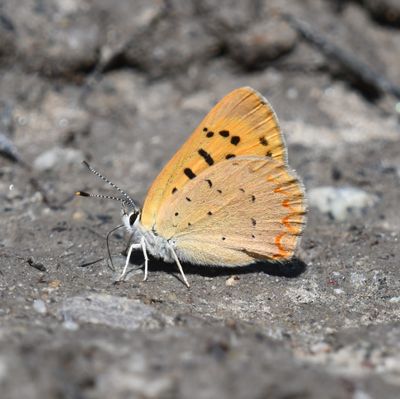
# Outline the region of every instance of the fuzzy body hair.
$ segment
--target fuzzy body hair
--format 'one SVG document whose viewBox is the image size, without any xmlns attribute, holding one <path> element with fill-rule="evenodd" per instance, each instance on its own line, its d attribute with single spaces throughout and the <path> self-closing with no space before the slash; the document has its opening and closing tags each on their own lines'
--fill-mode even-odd
<svg viewBox="0 0 400 399">
<path fill-rule="evenodd" d="M 169 240 L 157 234 L 151 230 L 150 231 L 144 228 L 140 221 L 140 213 L 132 226 L 129 222 L 129 217 L 126 213 L 122 217 L 123 222 L 129 233 L 131 233 L 133 242 L 137 243 L 141 241 L 142 238 L 144 238 L 147 248 L 151 255 L 166 262 L 171 263 L 175 261 L 173 257 L 172 252 L 170 248 L 174 246 L 175 243 L 171 240 Z"/>
</svg>

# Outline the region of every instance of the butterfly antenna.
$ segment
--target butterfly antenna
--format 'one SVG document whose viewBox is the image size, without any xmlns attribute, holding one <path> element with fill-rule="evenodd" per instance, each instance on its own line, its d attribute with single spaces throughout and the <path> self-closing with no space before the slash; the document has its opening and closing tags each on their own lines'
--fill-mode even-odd
<svg viewBox="0 0 400 399">
<path fill-rule="evenodd" d="M 82 162 L 88 169 L 91 172 L 95 175 L 100 178 L 111 186 L 115 189 L 122 195 L 126 198 L 126 201 L 116 197 L 103 196 L 99 195 L 92 194 L 86 195 L 84 195 L 89 193 L 85 193 L 81 196 L 89 196 L 103 198 L 113 199 L 121 201 L 121 202 L 130 204 L 134 209 L 138 209 L 135 203 L 131 197 L 124 191 L 105 177 L 100 173 L 98 171 L 91 167 L 87 161 L 82 161 Z M 80 194 L 75 194 L 78 195 L 82 195 Z"/>
<path fill-rule="evenodd" d="M 115 200 L 121 202 L 125 205 L 128 205 L 127 201 L 125 199 L 117 197 L 106 195 L 98 194 L 94 194 L 82 191 L 78 191 L 74 193 L 76 196 L 89 197 L 106 199 Z"/>
</svg>

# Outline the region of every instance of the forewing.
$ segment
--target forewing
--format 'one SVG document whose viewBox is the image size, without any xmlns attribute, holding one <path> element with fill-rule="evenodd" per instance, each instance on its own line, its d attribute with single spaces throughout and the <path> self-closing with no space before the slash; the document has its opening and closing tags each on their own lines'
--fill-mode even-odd
<svg viewBox="0 0 400 399">
<path fill-rule="evenodd" d="M 305 202 L 303 189 L 295 174 L 287 169 L 283 163 L 269 158 L 253 157 L 240 157 L 221 162 L 203 172 L 183 187 L 175 196 L 171 197 L 161 206 L 155 227 L 158 234 L 173 241 L 181 258 L 195 263 L 221 265 L 239 265 L 248 263 L 257 258 L 279 261 L 290 259 L 294 252 L 305 222 Z"/>
<path fill-rule="evenodd" d="M 167 164 L 153 183 L 146 197 L 143 209 L 141 222 L 149 230 L 155 224 L 160 206 L 172 196 L 181 191 L 186 184 L 212 165 L 239 156 L 268 156 L 282 162 L 286 162 L 286 150 L 276 116 L 271 106 L 259 93 L 247 87 L 234 90 L 223 98 L 208 114 L 185 143 Z"/>
</svg>

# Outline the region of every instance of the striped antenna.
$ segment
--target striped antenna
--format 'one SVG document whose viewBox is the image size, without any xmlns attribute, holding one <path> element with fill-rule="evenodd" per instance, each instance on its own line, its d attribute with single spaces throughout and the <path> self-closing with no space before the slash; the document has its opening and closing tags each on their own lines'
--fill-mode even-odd
<svg viewBox="0 0 400 399">
<path fill-rule="evenodd" d="M 124 191 L 89 165 L 90 164 L 86 161 L 82 161 L 82 162 L 88 169 L 91 172 L 95 175 L 100 178 L 111 186 L 115 189 L 122 195 L 124 196 L 126 200 L 124 200 L 120 198 L 96 194 L 89 194 L 84 192 L 80 192 L 76 193 L 76 195 L 102 198 L 112 199 L 117 200 L 126 204 L 129 204 L 133 209 L 138 210 L 137 206 L 131 197 Z"/>
<path fill-rule="evenodd" d="M 82 191 L 79 191 L 75 192 L 75 194 L 76 196 L 89 197 L 106 199 L 115 200 L 121 202 L 125 205 L 129 205 L 125 199 L 117 197 L 106 195 L 97 194 L 93 194 Z"/>
</svg>

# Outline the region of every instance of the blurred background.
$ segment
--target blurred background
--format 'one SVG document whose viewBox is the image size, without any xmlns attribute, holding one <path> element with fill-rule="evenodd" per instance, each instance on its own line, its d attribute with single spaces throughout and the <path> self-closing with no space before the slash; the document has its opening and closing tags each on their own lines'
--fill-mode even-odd
<svg viewBox="0 0 400 399">
<path fill-rule="evenodd" d="M 224 0 L 218 1 L 150 0 L 1 0 L 0 5 L 0 394 L 2 398 L 209 398 L 398 398 L 400 394 L 400 273 L 399 269 L 400 193 L 400 2 L 396 0 Z M 189 291 L 177 280 L 175 266 L 151 260 L 149 281 L 143 284 L 141 271 L 131 273 L 126 283 L 114 284 L 115 274 L 107 268 L 105 235 L 121 222 L 118 203 L 73 197 L 78 189 L 99 193 L 111 192 L 80 164 L 84 158 L 141 203 L 151 182 L 212 106 L 230 90 L 249 85 L 266 96 L 276 111 L 288 145 L 289 162 L 305 183 L 310 208 L 307 228 L 295 261 L 287 265 L 257 265 L 241 268 L 209 268 L 184 265 L 192 287 Z M 123 264 L 127 236 L 118 232 L 110 242 L 117 266 Z"/>
</svg>

